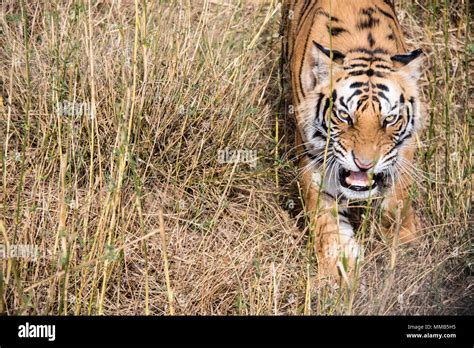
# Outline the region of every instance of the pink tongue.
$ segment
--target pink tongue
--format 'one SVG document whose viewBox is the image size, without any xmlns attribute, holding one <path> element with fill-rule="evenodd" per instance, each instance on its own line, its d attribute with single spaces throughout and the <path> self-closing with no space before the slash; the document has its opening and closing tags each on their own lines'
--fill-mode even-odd
<svg viewBox="0 0 474 348">
<path fill-rule="evenodd" d="M 369 179 L 367 173 L 368 172 L 364 172 L 358 171 L 360 172 L 355 172 L 351 171 L 349 177 L 346 178 L 346 180 L 350 185 L 359 186 L 368 186 L 369 184 Z"/>
</svg>

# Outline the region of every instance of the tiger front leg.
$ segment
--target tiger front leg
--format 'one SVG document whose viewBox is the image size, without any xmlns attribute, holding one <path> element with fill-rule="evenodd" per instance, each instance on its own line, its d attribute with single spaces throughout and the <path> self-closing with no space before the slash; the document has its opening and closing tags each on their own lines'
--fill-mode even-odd
<svg viewBox="0 0 474 348">
<path fill-rule="evenodd" d="M 310 227 L 314 234 L 315 240 L 314 245 L 318 261 L 318 271 L 320 279 L 327 278 L 339 279 L 340 275 L 352 277 L 355 268 L 361 256 L 361 249 L 355 239 L 353 228 L 347 220 L 342 214 L 341 208 L 337 206 L 337 202 L 333 199 L 319 190 L 319 177 L 317 173 L 306 172 L 303 176 L 302 182 L 305 194 L 305 205 L 306 211 L 309 215 Z"/>
<path fill-rule="evenodd" d="M 408 243 L 414 241 L 417 236 L 417 219 L 411 204 L 411 200 L 408 193 L 409 188 L 408 188 L 411 183 L 410 177 L 406 174 L 401 174 L 402 178 L 398 180 L 395 184 L 394 190 L 385 198 L 382 205 L 383 209 L 382 224 L 385 233 L 391 236 L 395 234 L 399 234 L 399 239 L 400 243 Z"/>
<path fill-rule="evenodd" d="M 323 278 L 325 277 L 352 276 L 359 260 L 361 248 L 355 240 L 352 226 L 345 222 L 339 221 L 330 213 L 326 212 L 314 218 L 315 247 L 318 258 L 319 276 Z"/>
<path fill-rule="evenodd" d="M 394 195 L 387 197 L 384 201 L 383 206 L 384 210 L 383 214 L 382 223 L 385 233 L 391 236 L 398 234 L 400 243 L 407 243 L 412 242 L 417 238 L 416 216 L 413 210 L 410 199 L 407 197 L 398 197 Z"/>
</svg>

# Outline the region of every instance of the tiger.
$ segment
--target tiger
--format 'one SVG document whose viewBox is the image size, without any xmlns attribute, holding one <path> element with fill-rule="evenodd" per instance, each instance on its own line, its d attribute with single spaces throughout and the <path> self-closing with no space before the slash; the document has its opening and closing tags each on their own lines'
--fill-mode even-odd
<svg viewBox="0 0 474 348">
<path fill-rule="evenodd" d="M 424 123 L 424 109 L 418 85 L 422 70 L 424 55 L 421 49 L 408 50 L 392 1 L 386 0 L 283 0 L 282 28 L 284 68 L 287 72 L 296 127 L 295 137 L 300 171 L 300 183 L 304 204 L 314 236 L 314 247 L 318 265 L 318 275 L 339 277 L 353 273 L 363 258 L 364 249 L 356 240 L 356 225 L 351 217 L 360 213 L 357 202 L 370 202 L 380 208 L 382 231 L 403 244 L 417 240 L 418 220 L 414 212 L 410 198 L 411 174 L 417 142 Z"/>
</svg>

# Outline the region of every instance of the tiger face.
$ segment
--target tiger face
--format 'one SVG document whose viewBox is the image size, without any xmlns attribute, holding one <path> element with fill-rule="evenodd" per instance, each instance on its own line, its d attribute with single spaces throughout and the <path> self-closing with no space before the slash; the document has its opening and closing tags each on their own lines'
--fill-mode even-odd
<svg viewBox="0 0 474 348">
<path fill-rule="evenodd" d="M 327 193 L 351 199 L 363 199 L 381 194 L 395 182 L 403 168 L 409 165 L 405 151 L 412 146 L 415 135 L 421 126 L 421 105 L 418 101 L 417 80 L 420 74 L 421 49 L 406 54 L 391 56 L 382 50 L 371 51 L 360 49 L 345 53 L 330 51 L 314 42 L 313 54 L 314 58 L 313 80 L 314 89 L 303 102 L 300 111 L 303 116 L 302 128 L 304 131 L 306 150 L 311 160 L 309 165 L 324 169 L 324 183 Z"/>
</svg>

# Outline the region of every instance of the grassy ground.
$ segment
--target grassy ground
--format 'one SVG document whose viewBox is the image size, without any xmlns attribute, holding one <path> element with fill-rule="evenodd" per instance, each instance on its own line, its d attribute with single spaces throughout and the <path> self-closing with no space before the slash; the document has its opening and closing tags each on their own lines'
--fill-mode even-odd
<svg viewBox="0 0 474 348">
<path fill-rule="evenodd" d="M 295 179 L 297 172 L 293 148 L 294 125 L 280 83 L 280 10 L 277 1 L 182 1 L 147 2 L 119 1 L 114 2 L 80 1 L 2 2 L 0 24 L 0 133 L 2 144 L 0 246 L 23 254 L 2 260 L 0 271 L 0 313 L 16 314 L 414 314 L 473 314 L 471 184 L 472 68 L 474 49 L 469 37 L 471 23 L 467 1 L 397 1 L 398 14 L 411 48 L 424 48 L 428 59 L 421 83 L 427 107 L 427 127 L 419 144 L 414 201 L 423 225 L 418 242 L 407 248 L 394 248 L 379 235 L 375 224 L 369 231 L 359 285 L 351 289 L 324 287 L 315 280 L 316 266 Z M 256 151 L 257 163 L 221 163 L 218 152 L 225 149 Z M 31 248 L 39 254 L 32 259 Z"/>
</svg>

